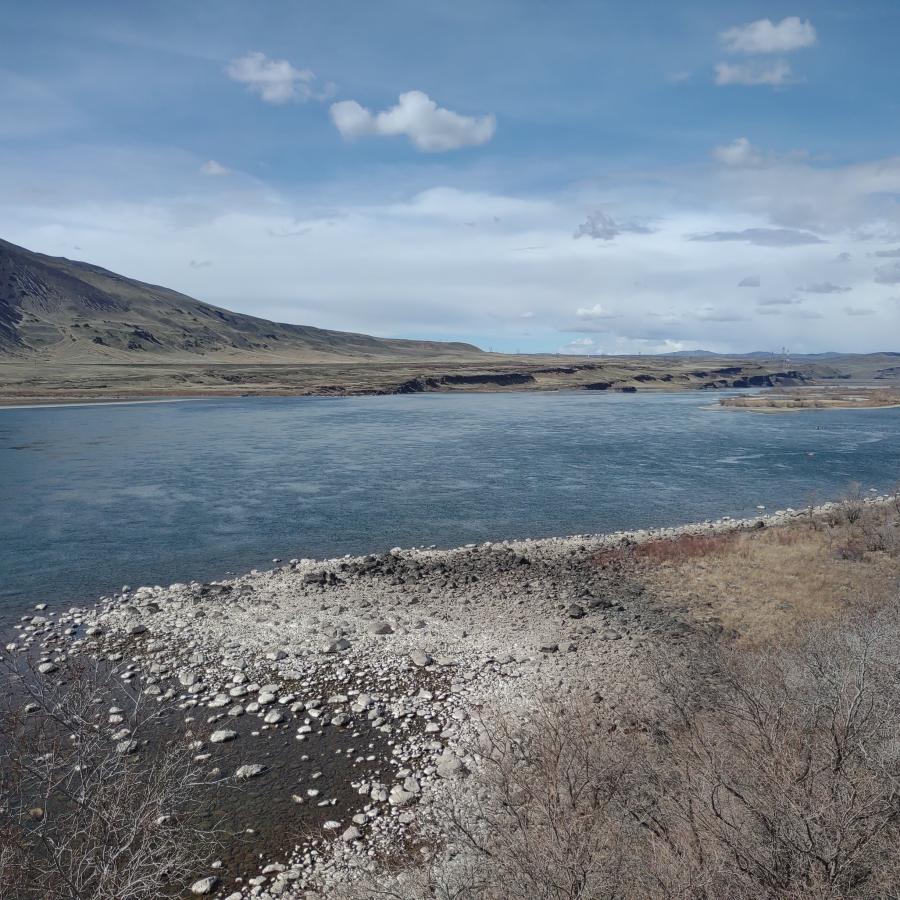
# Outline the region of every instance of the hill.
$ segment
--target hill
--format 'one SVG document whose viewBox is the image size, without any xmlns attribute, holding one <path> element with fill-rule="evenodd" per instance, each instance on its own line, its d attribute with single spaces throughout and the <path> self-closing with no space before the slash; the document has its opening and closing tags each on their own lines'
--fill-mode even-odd
<svg viewBox="0 0 900 900">
<path fill-rule="evenodd" d="M 0 357 L 28 359 L 38 357 L 59 362 L 115 362 L 228 360 L 245 361 L 257 358 L 312 362 L 345 359 L 388 359 L 465 357 L 482 352 L 472 344 L 391 339 L 275 322 L 222 309 L 160 286 L 133 280 L 88 263 L 38 254 L 0 239 Z"/>
</svg>

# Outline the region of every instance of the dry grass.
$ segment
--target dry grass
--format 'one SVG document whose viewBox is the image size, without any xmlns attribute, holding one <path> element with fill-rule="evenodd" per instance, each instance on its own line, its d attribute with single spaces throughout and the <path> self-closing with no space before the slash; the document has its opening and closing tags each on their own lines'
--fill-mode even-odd
<svg viewBox="0 0 900 900">
<path fill-rule="evenodd" d="M 900 578 L 900 530 L 896 510 L 866 508 L 859 514 L 852 503 L 847 508 L 849 515 L 836 516 L 831 521 L 809 520 L 789 526 L 718 536 L 684 536 L 675 540 L 652 542 L 598 558 L 599 565 L 627 565 L 626 556 L 636 565 L 656 603 L 694 621 L 730 632 L 743 644 L 753 646 L 789 641 L 800 626 L 829 619 L 855 602 L 878 606 L 894 593 Z"/>
</svg>

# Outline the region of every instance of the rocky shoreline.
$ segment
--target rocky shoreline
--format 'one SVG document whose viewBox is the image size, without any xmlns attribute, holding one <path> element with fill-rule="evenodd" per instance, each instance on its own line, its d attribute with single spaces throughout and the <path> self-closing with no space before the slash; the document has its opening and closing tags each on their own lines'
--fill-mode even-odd
<svg viewBox="0 0 900 900">
<path fill-rule="evenodd" d="M 191 889 L 196 894 L 230 898 L 329 897 L 334 886 L 378 865 L 378 861 L 415 846 L 417 821 L 450 785 L 458 784 L 473 764 L 464 751 L 484 710 L 524 711 L 541 694 L 591 692 L 614 711 L 621 697 L 634 697 L 648 681 L 640 666 L 652 645 L 690 642 L 693 625 L 645 601 L 641 584 L 626 571 L 611 572 L 597 563 L 597 553 L 642 542 L 787 525 L 803 516 L 827 514 L 839 504 L 828 503 L 809 511 L 783 510 L 742 520 L 728 518 L 676 527 L 473 545 L 449 550 L 397 548 L 385 554 L 319 560 L 294 560 L 229 580 L 129 588 L 89 606 L 54 613 L 43 608 L 21 620 L 6 652 L 36 655 L 40 672 L 50 678 L 75 656 L 92 656 L 113 667 L 117 678 L 153 702 L 173 704 L 188 730 L 196 760 L 212 778 L 243 786 L 242 800 L 227 816 L 228 832 L 245 850 L 227 855 Z M 123 753 L 142 752 L 143 748 L 110 717 L 110 729 Z"/>
</svg>

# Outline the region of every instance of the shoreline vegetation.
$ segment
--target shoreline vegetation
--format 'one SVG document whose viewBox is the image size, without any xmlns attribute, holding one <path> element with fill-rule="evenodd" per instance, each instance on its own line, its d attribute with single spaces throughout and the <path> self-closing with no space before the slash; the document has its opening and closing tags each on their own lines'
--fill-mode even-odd
<svg viewBox="0 0 900 900">
<path fill-rule="evenodd" d="M 748 396 L 728 397 L 720 398 L 719 407 L 764 412 L 785 412 L 822 409 L 879 409 L 900 407 L 900 390 L 889 388 L 826 388 L 816 386 L 792 389 L 775 388 Z"/>
<path fill-rule="evenodd" d="M 896 588 L 900 567 L 900 506 L 897 495 L 866 496 L 856 488 L 840 503 L 667 528 L 470 545 L 449 550 L 411 549 L 337 559 L 276 561 L 276 568 L 213 582 L 127 588 L 88 606 L 37 610 L 16 625 L 0 660 L 17 685 L 43 685 L 23 707 L 21 692 L 7 691 L 0 771 L 32 774 L 14 786 L 20 801 L 0 811 L 0 895 L 56 899 L 52 874 L 77 862 L 70 843 L 53 843 L 54 831 L 111 814 L 122 823 L 132 814 L 116 784 L 163 817 L 168 830 L 156 836 L 148 813 L 144 847 L 186 846 L 175 872 L 132 849 L 148 890 L 141 894 L 126 851 L 120 875 L 134 898 L 199 895 L 223 897 L 511 900 L 525 896 L 859 897 L 889 894 L 900 884 L 895 858 L 900 801 L 890 787 L 899 773 L 883 737 L 896 731 L 888 677 L 900 662 Z M 77 712 L 92 741 L 82 745 L 111 774 L 103 792 L 77 811 L 34 800 L 67 763 L 57 752 L 50 767 L 9 766 L 4 761 L 48 758 L 40 724 L 61 705 Z M 833 769 L 820 713 L 850 702 L 856 711 L 836 739 L 841 764 Z M 104 668 L 117 699 L 104 701 L 94 678 L 87 691 L 79 673 L 87 665 Z M 751 710 L 773 715 L 788 708 L 777 729 L 755 730 Z M 863 704 L 843 691 L 865 677 Z M 193 829 L 180 833 L 166 803 Z M 848 804 L 862 813 L 844 833 Z M 683 829 L 687 813 L 694 816 L 691 839 Z M 117 872 L 106 872 L 114 896 Z"/>
</svg>

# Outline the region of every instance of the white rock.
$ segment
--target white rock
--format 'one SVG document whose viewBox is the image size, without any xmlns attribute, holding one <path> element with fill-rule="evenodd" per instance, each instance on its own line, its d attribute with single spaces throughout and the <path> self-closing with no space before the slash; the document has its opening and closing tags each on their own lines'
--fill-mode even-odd
<svg viewBox="0 0 900 900">
<path fill-rule="evenodd" d="M 215 876 L 208 876 L 193 883 L 190 889 L 192 894 L 199 895 L 208 895 L 213 893 L 218 883 L 218 878 Z"/>
</svg>

